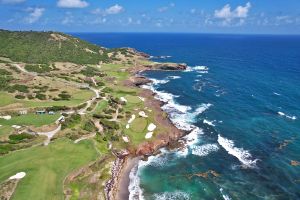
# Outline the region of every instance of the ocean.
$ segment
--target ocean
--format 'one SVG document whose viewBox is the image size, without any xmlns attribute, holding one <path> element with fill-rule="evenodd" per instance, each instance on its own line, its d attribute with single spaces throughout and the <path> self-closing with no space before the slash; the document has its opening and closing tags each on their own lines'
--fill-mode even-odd
<svg viewBox="0 0 300 200">
<path fill-rule="evenodd" d="M 72 34 L 93 43 L 109 47 L 132 47 L 152 55 L 154 61 L 182 62 L 187 63 L 189 67 L 186 71 L 150 71 L 142 73 L 153 80 L 153 84 L 142 86 L 156 92 L 156 98 L 166 102 L 162 109 L 167 112 L 173 123 L 179 128 L 191 132 L 182 139 L 184 147 L 174 150 L 162 149 L 160 154 L 151 157 L 146 161 L 142 161 L 130 172 L 130 199 L 168 199 L 172 200 L 197 199 L 269 199 L 300 199 L 300 62 L 300 36 L 246 35 L 191 34 L 109 33 L 84 33 L 77 34 Z"/>
</svg>

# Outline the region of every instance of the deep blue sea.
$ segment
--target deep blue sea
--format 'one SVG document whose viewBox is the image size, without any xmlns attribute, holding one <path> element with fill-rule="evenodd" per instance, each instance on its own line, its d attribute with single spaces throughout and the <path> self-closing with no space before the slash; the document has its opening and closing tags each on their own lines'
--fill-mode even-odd
<svg viewBox="0 0 300 200">
<path fill-rule="evenodd" d="M 169 150 L 163 149 L 161 154 L 151 157 L 146 161 L 141 161 L 131 172 L 130 199 L 174 199 L 178 200 L 189 199 L 244 199 L 248 200 L 265 199 L 300 199 L 300 162 L 300 138 L 300 36 L 242 35 L 170 34 L 114 34 L 72 34 L 90 42 L 108 47 L 132 47 L 145 52 L 153 56 L 171 56 L 164 59 L 153 59 L 161 61 L 184 62 L 188 64 L 188 70 L 180 72 L 166 72 L 150 71 L 143 74 L 154 80 L 153 84 L 144 87 L 157 92 L 156 98 L 166 102 L 162 109 L 168 112 L 171 119 L 176 126 L 191 133 L 181 140 L 185 147 L 175 150 Z"/>
</svg>

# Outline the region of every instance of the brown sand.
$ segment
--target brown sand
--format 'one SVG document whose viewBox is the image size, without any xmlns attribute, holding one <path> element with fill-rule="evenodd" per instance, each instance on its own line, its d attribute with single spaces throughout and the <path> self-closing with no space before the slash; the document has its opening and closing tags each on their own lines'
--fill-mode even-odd
<svg viewBox="0 0 300 200">
<path fill-rule="evenodd" d="M 126 160 L 126 161 L 123 166 L 122 170 L 120 174 L 121 174 L 118 181 L 117 186 L 117 192 L 116 199 L 119 200 L 128 200 L 129 196 L 129 192 L 128 187 L 130 182 L 129 175 L 133 167 L 138 164 L 138 162 L 140 158 L 138 157 L 133 157 L 135 158 L 129 157 Z"/>
</svg>

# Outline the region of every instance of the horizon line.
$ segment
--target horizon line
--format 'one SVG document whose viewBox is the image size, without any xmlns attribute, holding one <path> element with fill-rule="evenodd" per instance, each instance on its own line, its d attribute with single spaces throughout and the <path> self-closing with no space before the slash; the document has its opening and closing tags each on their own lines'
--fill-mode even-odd
<svg viewBox="0 0 300 200">
<path fill-rule="evenodd" d="M 71 34 L 74 33 L 79 33 L 83 34 L 88 33 L 109 34 L 194 34 L 213 35 L 257 35 L 282 36 L 300 36 L 300 33 L 253 33 L 241 32 L 239 33 L 229 32 L 185 32 L 169 31 L 171 32 L 164 31 L 158 32 L 160 31 L 68 31 L 49 29 L 42 30 L 16 29 L 10 29 L 0 28 L 0 30 L 13 31 L 24 31 L 45 32 L 59 32 Z"/>
</svg>

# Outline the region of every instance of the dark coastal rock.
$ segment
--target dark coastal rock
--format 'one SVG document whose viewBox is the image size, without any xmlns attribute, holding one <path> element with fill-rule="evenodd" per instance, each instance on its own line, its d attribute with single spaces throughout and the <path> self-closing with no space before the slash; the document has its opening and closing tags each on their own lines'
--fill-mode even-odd
<svg viewBox="0 0 300 200">
<path fill-rule="evenodd" d="M 187 65 L 183 63 L 167 64 L 162 63 L 160 67 L 159 65 L 159 69 L 164 70 L 185 70 L 187 67 Z"/>
<path fill-rule="evenodd" d="M 147 84 L 152 82 L 152 81 L 143 76 L 135 76 L 137 77 L 133 77 L 132 80 L 135 86 L 139 86 Z"/>
</svg>

